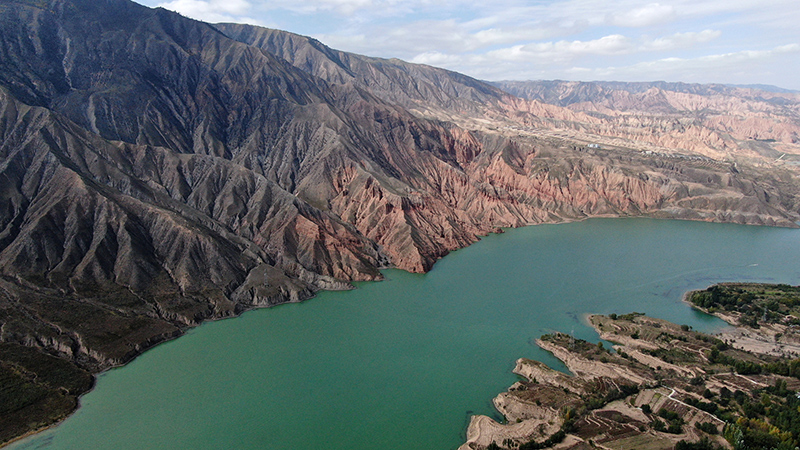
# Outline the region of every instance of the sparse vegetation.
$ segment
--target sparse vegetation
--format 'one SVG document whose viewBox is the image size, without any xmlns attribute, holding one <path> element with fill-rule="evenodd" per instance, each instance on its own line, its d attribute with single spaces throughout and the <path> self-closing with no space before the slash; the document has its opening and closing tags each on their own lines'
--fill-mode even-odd
<svg viewBox="0 0 800 450">
<path fill-rule="evenodd" d="M 78 396 L 92 387 L 92 378 L 90 374 L 67 361 L 44 353 L 37 349 L 9 343 L 0 343 L 0 443 L 5 442 L 32 429 L 39 428 L 49 425 L 65 417 L 76 407 Z"/>
<path fill-rule="evenodd" d="M 535 450 L 549 448 L 562 442 L 568 433 L 574 429 L 576 417 L 575 416 L 575 412 L 571 409 L 566 409 L 564 412 L 564 421 L 560 429 L 555 433 L 543 441 L 541 442 L 534 440 L 529 441 L 520 445 L 518 450 Z"/>
<path fill-rule="evenodd" d="M 708 422 L 699 422 L 696 424 L 696 428 L 708 434 L 715 435 L 719 433 L 717 426 L 712 423 Z"/>
<path fill-rule="evenodd" d="M 699 442 L 688 442 L 684 440 L 679 441 L 675 446 L 673 450 L 718 450 L 722 448 L 715 444 L 706 438 L 702 438 Z"/>
<path fill-rule="evenodd" d="M 689 296 L 689 300 L 693 305 L 711 312 L 719 310 L 739 314 L 739 324 L 753 328 L 759 328 L 759 322 L 768 323 L 781 322 L 790 325 L 800 325 L 800 286 L 791 286 L 784 284 L 769 285 L 765 284 L 718 284 L 701 291 L 694 292 Z"/>
<path fill-rule="evenodd" d="M 564 409 L 571 420 L 549 437 L 521 444 L 519 448 L 540 449 L 561 441 L 568 433 L 609 446 L 615 440 L 627 442 L 632 434 L 645 436 L 661 448 L 669 442 L 676 449 L 722 450 L 712 437 L 721 435 L 736 450 L 785 450 L 800 447 L 800 399 L 797 394 L 800 383 L 791 378 L 800 379 L 800 360 L 753 354 L 736 349 L 715 337 L 694 331 L 690 327 L 672 324 L 637 313 L 611 317 L 593 316 L 591 320 L 605 341 L 626 342 L 613 353 L 600 343 L 594 344 L 559 333 L 543 336 L 542 342 L 564 350 L 580 360 L 584 371 L 590 361 L 601 361 L 619 368 L 616 372 L 620 378 L 609 378 L 605 375 L 582 381 L 583 385 L 558 386 L 569 398 L 563 398 L 570 406 Z M 685 438 L 689 426 L 703 437 L 693 441 Z M 626 377 L 641 380 L 658 380 L 656 384 L 626 382 Z M 638 416 L 631 411 L 637 404 L 641 410 Z M 539 381 L 539 393 L 548 384 Z M 638 340 L 623 339 L 638 335 Z M 649 418 L 642 422 L 641 412 Z M 768 387 L 756 388 L 768 382 Z"/>
</svg>

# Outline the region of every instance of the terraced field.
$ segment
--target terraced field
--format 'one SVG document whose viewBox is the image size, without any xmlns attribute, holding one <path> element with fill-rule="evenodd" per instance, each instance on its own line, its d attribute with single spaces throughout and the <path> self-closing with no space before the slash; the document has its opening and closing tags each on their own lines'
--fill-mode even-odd
<svg viewBox="0 0 800 450">
<path fill-rule="evenodd" d="M 796 394 L 800 386 L 800 377 L 792 370 L 800 361 L 772 355 L 758 354 L 735 348 L 717 337 L 697 332 L 688 327 L 632 313 L 627 315 L 591 316 L 589 320 L 603 340 L 615 343 L 614 349 L 605 348 L 602 343 L 594 344 L 559 333 L 542 336 L 537 343 L 563 361 L 573 375 L 567 376 L 534 361 L 520 359 L 514 371 L 525 378 L 495 399 L 495 404 L 508 422 L 502 425 L 488 418 L 472 419 L 467 441 L 460 449 L 510 448 L 527 449 L 550 448 L 578 450 L 600 447 L 616 450 L 640 449 L 653 450 L 730 448 L 731 441 L 743 441 L 749 449 L 795 448 L 800 434 L 793 421 L 800 418 L 800 401 Z"/>
</svg>

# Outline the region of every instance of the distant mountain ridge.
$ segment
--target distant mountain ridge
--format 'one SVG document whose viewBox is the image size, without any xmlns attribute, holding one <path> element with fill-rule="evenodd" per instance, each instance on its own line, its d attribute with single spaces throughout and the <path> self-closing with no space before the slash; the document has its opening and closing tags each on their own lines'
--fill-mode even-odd
<svg viewBox="0 0 800 450">
<path fill-rule="evenodd" d="M 546 97 L 550 99 L 558 98 L 557 91 L 562 90 L 580 91 L 587 93 L 598 90 L 615 91 L 623 91 L 633 94 L 640 94 L 655 88 L 661 90 L 687 94 L 708 95 L 717 94 L 734 95 L 741 94 L 743 90 L 753 90 L 771 94 L 800 94 L 800 92 L 769 85 L 751 85 L 707 84 L 659 81 L 649 82 L 627 82 L 605 81 L 582 82 L 558 80 L 514 81 L 508 81 L 486 82 L 513 95 L 523 98 L 542 100 Z M 562 98 L 560 102 L 563 106 L 568 105 L 566 98 Z M 757 98 L 758 93 L 753 93 L 750 97 Z"/>
<path fill-rule="evenodd" d="M 283 31 L 242 24 L 215 24 L 216 28 L 235 40 L 260 48 L 287 61 L 296 67 L 310 74 L 335 84 L 357 83 L 384 100 L 394 102 L 407 108 L 416 106 L 420 102 L 448 109 L 479 110 L 481 104 L 498 102 L 508 95 L 499 89 L 459 73 L 429 66 L 408 63 L 397 59 L 373 58 L 331 49 L 315 39 Z"/>
<path fill-rule="evenodd" d="M 22 0 L 0 4 L 0 245 L 0 374 L 29 395 L 14 398 L 15 409 L 0 412 L 0 441 L 28 432 L 32 423 L 48 424 L 72 410 L 86 383 L 59 385 L 40 382 L 53 356 L 84 376 L 130 360 L 146 349 L 207 319 L 231 316 L 254 307 L 306 299 L 321 289 L 348 289 L 351 281 L 381 279 L 380 268 L 390 266 L 418 272 L 428 271 L 438 258 L 500 228 L 601 216 L 646 216 L 790 226 L 800 217 L 800 188 L 790 167 L 738 156 L 739 146 L 699 127 L 682 129 L 682 122 L 642 121 L 620 128 L 620 114 L 576 109 L 518 98 L 470 77 L 443 69 L 335 51 L 312 39 L 285 32 L 238 24 L 209 25 L 160 8 L 150 9 L 126 0 Z M 710 157 L 677 142 L 733 157 Z"/>
<path fill-rule="evenodd" d="M 762 164 L 781 158 L 796 164 L 800 161 L 800 93 L 776 93 L 753 89 L 727 86 L 656 82 L 650 83 L 539 81 L 526 82 L 499 82 L 493 84 L 509 93 L 526 99 L 555 105 L 603 119 L 604 124 L 592 130 L 595 134 L 650 141 L 656 144 L 698 152 L 716 159 L 745 160 L 755 164 Z M 605 126 L 612 123 L 616 125 L 612 128 Z"/>
<path fill-rule="evenodd" d="M 800 93 L 798 90 L 788 89 L 772 85 L 762 84 L 728 84 L 727 86 L 738 88 L 755 89 L 773 93 L 785 93 L 789 94 Z"/>
</svg>

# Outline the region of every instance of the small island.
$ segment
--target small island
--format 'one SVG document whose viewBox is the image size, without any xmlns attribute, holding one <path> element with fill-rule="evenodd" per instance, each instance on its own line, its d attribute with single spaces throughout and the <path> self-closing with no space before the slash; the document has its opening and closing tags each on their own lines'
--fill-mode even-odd
<svg viewBox="0 0 800 450">
<path fill-rule="evenodd" d="M 588 316 L 588 320 L 603 340 L 614 343 L 612 350 L 600 343 L 594 344 L 560 333 L 543 335 L 536 343 L 564 362 L 572 375 L 563 374 L 537 361 L 518 359 L 514 372 L 523 378 L 494 399 L 494 405 L 505 418 L 504 424 L 485 416 L 472 416 L 467 433 L 467 440 L 459 450 L 552 448 L 578 450 L 599 448 L 617 450 L 794 449 L 800 445 L 800 329 L 800 287 L 759 284 L 722 284 L 689 293 L 683 299 L 700 309 L 721 318 L 737 328 L 715 336 L 694 331 L 690 326 L 675 324 L 639 313 Z"/>
</svg>

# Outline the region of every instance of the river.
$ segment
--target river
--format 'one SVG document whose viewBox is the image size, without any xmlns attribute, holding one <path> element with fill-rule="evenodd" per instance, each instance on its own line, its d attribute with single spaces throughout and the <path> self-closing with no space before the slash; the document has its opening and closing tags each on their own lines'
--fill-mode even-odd
<svg viewBox="0 0 800 450">
<path fill-rule="evenodd" d="M 150 350 L 126 366 L 100 374 L 96 388 L 82 398 L 82 407 L 59 426 L 9 446 L 13 449 L 213 449 L 336 450 L 453 449 L 462 443 L 471 414 L 496 415 L 490 400 L 518 378 L 510 372 L 517 357 L 535 358 L 563 370 L 563 366 L 533 343 L 541 334 L 558 331 L 596 342 L 599 337 L 583 322 L 585 313 L 624 313 L 636 311 L 713 333 L 725 324 L 680 302 L 683 292 L 723 281 L 752 281 L 800 284 L 800 230 L 650 219 L 594 219 L 575 223 L 527 227 L 488 237 L 439 261 L 430 273 L 421 275 L 386 269 L 386 281 L 358 284 L 356 291 L 324 292 L 307 302 L 247 312 L 240 317 L 204 324 L 180 338 Z"/>
</svg>

